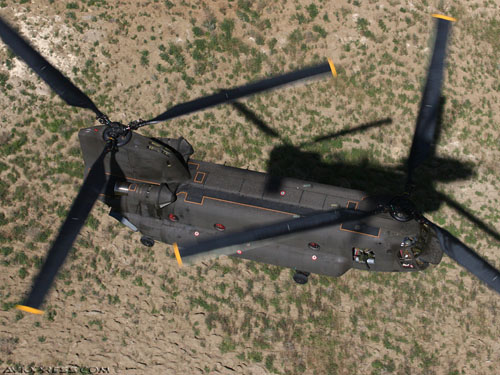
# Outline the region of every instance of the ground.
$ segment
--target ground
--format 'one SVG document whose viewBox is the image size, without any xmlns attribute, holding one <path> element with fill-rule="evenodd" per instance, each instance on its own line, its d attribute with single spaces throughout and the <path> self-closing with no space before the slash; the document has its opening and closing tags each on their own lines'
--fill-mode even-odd
<svg viewBox="0 0 500 375">
<path fill-rule="evenodd" d="M 409 151 L 425 75 L 430 56 L 435 20 L 429 15 L 440 12 L 457 18 L 452 30 L 443 93 L 442 129 L 435 156 L 422 170 L 415 198 L 425 214 L 500 267 L 498 234 L 499 220 L 500 145 L 499 80 L 500 27 L 498 1 L 292 1 L 128 1 L 86 0 L 71 2 L 17 0 L 0 0 L 1 16 L 17 27 L 36 48 L 89 95 L 112 120 L 124 122 L 152 118 L 174 104 L 222 89 L 237 86 L 258 78 L 333 59 L 339 74 L 246 99 L 239 102 L 281 136 L 266 135 L 236 106 L 226 105 L 140 130 L 145 134 L 187 138 L 195 148 L 194 158 L 262 171 L 271 171 L 359 189 L 400 192 L 404 178 L 402 166 Z M 23 298 L 82 181 L 83 166 L 76 130 L 94 123 L 93 113 L 66 105 L 2 45 L 0 52 L 1 119 L 0 138 L 0 303 L 0 369 L 13 365 L 109 367 L 111 373 L 224 374 L 496 374 L 500 372 L 499 296 L 445 256 L 441 264 L 418 274 L 377 274 L 351 270 L 339 279 L 315 276 L 304 286 L 292 283 L 290 270 L 226 258 L 179 270 L 169 246 L 158 243 L 151 249 L 140 246 L 139 236 L 108 217 L 105 205 L 97 203 L 45 305 L 45 316 L 23 314 L 12 307 Z M 278 159 L 289 161 L 286 169 Z"/>
</svg>

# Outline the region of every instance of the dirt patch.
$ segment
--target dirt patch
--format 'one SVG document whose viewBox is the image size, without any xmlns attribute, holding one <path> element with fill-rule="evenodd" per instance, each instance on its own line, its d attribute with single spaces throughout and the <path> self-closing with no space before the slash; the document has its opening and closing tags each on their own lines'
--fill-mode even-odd
<svg viewBox="0 0 500 375">
<path fill-rule="evenodd" d="M 98 203 L 91 214 L 95 220 L 84 228 L 46 303 L 44 317 L 25 315 L 12 309 L 27 290 L 80 185 L 83 168 L 76 132 L 94 121 L 92 113 L 69 108 L 2 46 L 0 74 L 3 128 L 0 132 L 0 214 L 1 263 L 0 302 L 0 369 L 13 364 L 104 366 L 117 373 L 257 374 L 466 373 L 491 374 L 500 372 L 498 297 L 446 257 L 439 266 L 417 274 L 376 274 L 351 271 L 337 280 L 315 276 L 304 287 L 292 284 L 289 270 L 225 259 L 178 270 L 170 247 L 159 243 L 151 250 L 140 247 L 138 233 L 132 233 L 107 216 L 106 208 Z M 103 2 L 38 2 L 7 4 L 2 13 L 56 66 L 84 90 L 111 119 L 124 122 L 156 116 L 170 106 L 224 88 L 230 88 L 264 76 L 292 70 L 332 57 L 340 75 L 246 99 L 241 102 L 281 136 L 267 136 L 232 106 L 223 106 L 141 130 L 145 134 L 186 138 L 195 146 L 195 158 L 265 171 L 275 147 L 294 146 L 299 161 L 309 156 L 338 184 L 366 189 L 378 183 L 382 190 L 399 176 L 410 146 L 435 25 L 430 13 L 441 12 L 455 16 L 443 93 L 446 97 L 438 156 L 456 161 L 455 165 L 472 164 L 474 173 L 468 178 L 432 181 L 438 191 L 445 193 L 491 228 L 499 227 L 499 165 L 498 62 L 494 51 L 498 38 L 498 5 L 476 1 L 421 4 L 388 0 L 370 5 L 355 1 L 320 3 L 293 1 L 283 3 L 215 1 L 188 5 L 169 1 Z M 498 265 L 499 243 L 464 217 L 457 209 L 443 204 L 427 215 L 454 232 L 466 243 Z M 315 143 L 316 138 L 389 118 L 393 121 Z M 349 178 L 353 168 L 375 177 L 367 181 Z M 440 164 L 429 166 L 446 175 Z"/>
</svg>

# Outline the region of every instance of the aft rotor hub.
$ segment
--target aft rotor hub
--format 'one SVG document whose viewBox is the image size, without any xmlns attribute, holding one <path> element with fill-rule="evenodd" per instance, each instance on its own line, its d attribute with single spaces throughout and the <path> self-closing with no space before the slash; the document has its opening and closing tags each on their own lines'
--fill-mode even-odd
<svg viewBox="0 0 500 375">
<path fill-rule="evenodd" d="M 394 198 L 389 202 L 389 208 L 391 216 L 396 220 L 402 222 L 406 222 L 411 220 L 417 216 L 417 211 L 415 206 L 411 200 L 406 196 L 398 196 Z"/>
</svg>

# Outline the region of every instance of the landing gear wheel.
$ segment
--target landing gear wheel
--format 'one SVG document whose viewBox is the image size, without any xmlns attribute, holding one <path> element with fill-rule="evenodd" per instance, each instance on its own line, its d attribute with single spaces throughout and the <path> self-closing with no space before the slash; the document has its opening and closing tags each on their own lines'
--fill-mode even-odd
<svg viewBox="0 0 500 375">
<path fill-rule="evenodd" d="M 299 284 L 306 284 L 308 281 L 308 276 L 311 274 L 308 272 L 298 271 L 297 270 L 293 276 L 294 281 Z"/>
<path fill-rule="evenodd" d="M 143 245 L 148 247 L 152 247 L 154 245 L 155 241 L 152 239 L 146 236 L 142 236 L 140 240 Z"/>
</svg>

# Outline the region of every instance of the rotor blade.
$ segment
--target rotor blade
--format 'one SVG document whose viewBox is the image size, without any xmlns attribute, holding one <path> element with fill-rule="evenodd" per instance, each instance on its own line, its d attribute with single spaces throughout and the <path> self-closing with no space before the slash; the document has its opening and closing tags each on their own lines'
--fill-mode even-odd
<svg viewBox="0 0 500 375">
<path fill-rule="evenodd" d="M 28 298 L 24 301 L 23 305 L 17 305 L 16 307 L 24 311 L 40 314 L 44 312 L 38 309 L 42 303 L 59 269 L 62 265 L 87 218 L 98 196 L 105 184 L 106 180 L 103 161 L 105 156 L 108 151 L 106 147 L 94 163 L 87 176 L 71 208 L 65 221 L 61 227 L 59 233 L 50 250 L 43 266 L 40 272 L 35 280 Z"/>
<path fill-rule="evenodd" d="M 232 89 L 222 91 L 212 95 L 203 97 L 184 103 L 176 105 L 153 119 L 139 123 L 139 127 L 164 121 L 224 103 L 229 102 L 261 92 L 273 89 L 280 86 L 304 79 L 330 72 L 335 76 L 337 74 L 332 61 L 329 59 L 327 63 L 322 64 L 295 71 L 278 76 L 262 80 Z"/>
<path fill-rule="evenodd" d="M 208 256 L 215 256 L 236 254 L 241 252 L 250 250 L 264 245 L 266 240 L 284 236 L 335 224 L 357 220 L 373 215 L 379 211 L 364 212 L 347 209 L 338 209 L 330 211 L 318 213 L 265 226 L 247 230 L 221 237 L 216 237 L 201 243 L 192 245 L 179 249 L 176 243 L 174 249 L 179 266 L 185 263 L 191 264 Z"/>
<path fill-rule="evenodd" d="M 4 21 L 0 17 L 0 36 L 5 43 L 19 57 L 32 69 L 69 105 L 90 109 L 100 118 L 104 116 L 90 99 L 66 77 L 43 57 L 32 47 L 15 31 Z"/>
<path fill-rule="evenodd" d="M 464 244 L 446 230 L 425 219 L 434 229 L 443 251 L 445 253 L 491 288 L 500 294 L 500 272 L 479 255 L 473 250 Z"/>
<path fill-rule="evenodd" d="M 439 105 L 440 101 L 447 41 L 450 27 L 450 21 L 454 21 L 454 18 L 438 15 L 433 15 L 437 20 L 437 29 L 435 43 L 432 57 L 430 65 L 428 69 L 427 80 L 424 89 L 416 126 L 409 157 L 407 165 L 408 169 L 408 174 L 407 187 L 413 183 L 412 181 L 414 169 L 420 165 L 427 157 L 432 148 L 432 144 L 434 140 Z"/>
</svg>

